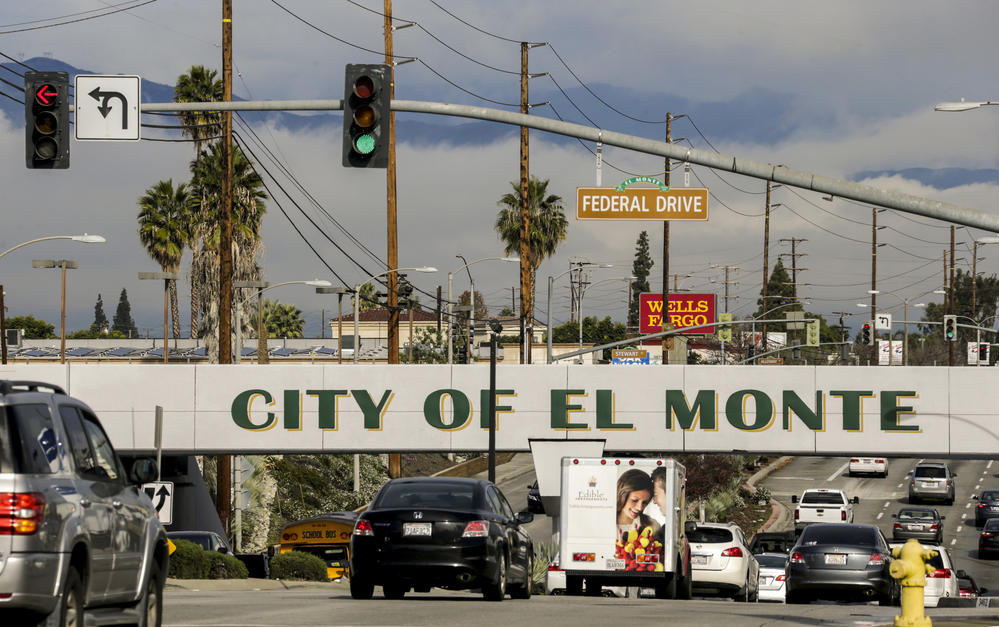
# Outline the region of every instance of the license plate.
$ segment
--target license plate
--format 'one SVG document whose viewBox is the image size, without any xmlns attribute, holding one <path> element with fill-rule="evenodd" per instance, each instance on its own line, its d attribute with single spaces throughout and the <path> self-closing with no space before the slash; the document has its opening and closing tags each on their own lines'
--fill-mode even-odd
<svg viewBox="0 0 999 627">
<path fill-rule="evenodd" d="M 704 555 L 692 555 L 691 560 L 692 565 L 706 565 L 708 561 L 708 556 Z"/>
<path fill-rule="evenodd" d="M 605 563 L 607 568 L 613 570 L 621 570 L 625 569 L 626 563 L 625 559 L 612 558 L 608 558 Z"/>
<path fill-rule="evenodd" d="M 761 577 L 761 579 L 760 584 L 766 586 L 770 585 L 773 579 L 772 577 Z"/>
<path fill-rule="evenodd" d="M 828 565 L 846 565 L 847 561 L 847 554 L 825 554 L 825 563 Z"/>
<path fill-rule="evenodd" d="M 432 534 L 431 530 L 433 526 L 428 522 L 422 522 L 418 523 L 406 522 L 403 527 L 403 536 L 431 536 Z"/>
<path fill-rule="evenodd" d="M 991 506 L 991 511 L 999 511 L 999 506 Z"/>
<path fill-rule="evenodd" d="M 909 525 L 908 526 L 908 530 L 913 531 L 922 531 L 924 527 L 922 524 L 911 524 Z"/>
<path fill-rule="evenodd" d="M 937 483 L 935 482 L 929 482 L 925 481 L 920 483 L 921 487 L 928 488 L 933 488 L 937 487 Z"/>
</svg>

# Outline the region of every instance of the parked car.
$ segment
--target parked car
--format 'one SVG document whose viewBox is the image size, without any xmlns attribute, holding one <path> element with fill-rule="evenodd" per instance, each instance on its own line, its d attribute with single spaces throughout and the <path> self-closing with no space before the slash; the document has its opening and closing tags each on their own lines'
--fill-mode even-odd
<svg viewBox="0 0 999 627">
<path fill-rule="evenodd" d="M 925 563 L 934 569 L 926 575 L 926 586 L 924 590 L 924 607 L 937 607 L 941 598 L 955 598 L 959 596 L 959 585 L 956 570 L 951 556 L 947 548 L 938 544 L 923 544 L 924 549 L 937 551 L 938 555 L 927 559 Z M 903 546 L 904 542 L 893 542 L 889 544 L 891 548 Z"/>
<path fill-rule="evenodd" d="M 978 501 L 975 511 L 975 524 L 980 527 L 988 520 L 994 518 L 999 518 L 999 490 L 984 490 L 979 496 L 973 496 L 973 499 Z"/>
<path fill-rule="evenodd" d="M 791 550 L 786 571 L 786 601 L 790 604 L 808 603 L 816 599 L 843 600 L 878 600 L 880 605 L 892 605 L 899 596 L 899 586 L 889 573 L 889 565 L 892 559 L 888 544 L 878 527 L 872 525 L 844 523 L 818 523 L 807 526 L 802 532 L 797 543 Z"/>
<path fill-rule="evenodd" d="M 534 519 L 530 512 L 515 513 L 502 493 L 493 483 L 484 480 L 446 477 L 416 477 L 390 480 L 380 489 L 368 510 L 358 516 L 350 542 L 350 591 L 354 599 L 370 599 L 375 585 L 381 585 L 386 599 L 400 599 L 410 590 L 426 592 L 433 586 L 455 589 L 481 589 L 485 600 L 500 601 L 509 593 L 514 598 L 530 598 L 534 555 L 532 540 L 522 526 Z"/>
<path fill-rule="evenodd" d="M 786 590 L 786 569 L 788 553 L 762 553 L 755 556 L 759 564 L 759 593 L 758 597 L 760 601 L 770 601 L 785 602 Z"/>
<path fill-rule="evenodd" d="M 850 459 L 848 466 L 848 475 L 853 476 L 860 474 L 871 474 L 883 477 L 887 477 L 888 471 L 888 463 L 886 457 L 854 457 Z"/>
<path fill-rule="evenodd" d="M 971 576 L 963 570 L 957 570 L 956 575 L 958 583 L 959 597 L 964 598 L 976 598 L 980 595 L 987 593 L 988 589 L 979 587 Z"/>
<path fill-rule="evenodd" d="M 786 555 L 790 549 L 796 542 L 796 538 L 793 531 L 786 531 L 784 532 L 761 532 L 754 535 L 749 546 L 751 552 L 756 555 L 764 553 L 781 553 Z"/>
<path fill-rule="evenodd" d="M 909 504 L 929 500 L 942 500 L 948 505 L 953 505 L 955 494 L 954 478 L 958 475 L 953 474 L 947 464 L 940 462 L 921 462 L 916 465 L 911 473 L 908 491 Z"/>
<path fill-rule="evenodd" d="M 545 512 L 541 499 L 541 498 L 537 479 L 528 487 L 527 501 L 528 511 L 535 514 L 544 514 Z"/>
<path fill-rule="evenodd" d="M 937 509 L 929 507 L 908 506 L 901 508 L 897 514 L 891 514 L 895 521 L 893 525 L 892 536 L 894 541 L 901 541 L 914 538 L 922 542 L 941 544 L 943 539 L 944 516 L 939 513 Z"/>
<path fill-rule="evenodd" d="M 986 521 L 980 532 L 978 547 L 978 555 L 979 559 L 990 559 L 995 552 L 999 550 L 999 519 L 991 519 Z"/>
<path fill-rule="evenodd" d="M 140 485 L 157 478 L 156 462 L 148 458 L 137 459 L 127 472 L 93 410 L 57 386 L 39 382 L 0 380 L 0 591 L 0 612 L 6 624 L 80 625 L 130 622 L 156 627 L 162 623 L 163 589 L 168 567 L 167 539 L 154 507 Z"/>
<path fill-rule="evenodd" d="M 730 596 L 739 601 L 756 601 L 759 591 L 759 564 L 750 550 L 740 527 L 732 523 L 697 523 L 695 528 L 687 532 L 687 539 L 690 546 L 693 589 L 700 592 L 707 592 Z"/>
<path fill-rule="evenodd" d="M 193 542 L 206 551 L 217 551 L 223 553 L 232 554 L 231 548 L 227 540 L 217 533 L 212 531 L 172 531 L 167 533 L 168 537 L 173 540 L 181 539 Z"/>
</svg>

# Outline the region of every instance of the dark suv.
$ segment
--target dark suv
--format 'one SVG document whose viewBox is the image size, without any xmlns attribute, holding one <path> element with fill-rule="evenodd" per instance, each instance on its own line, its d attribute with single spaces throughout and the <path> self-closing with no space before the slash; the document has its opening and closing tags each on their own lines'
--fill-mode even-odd
<svg viewBox="0 0 999 627">
<path fill-rule="evenodd" d="M 156 464 L 151 459 L 139 459 L 132 465 L 129 476 L 92 409 L 57 386 L 37 382 L 0 380 L 0 599 L 0 624 L 76 625 L 132 622 L 142 627 L 157 627 L 162 623 L 163 589 L 168 563 L 167 538 L 149 499 L 139 486 L 156 478 Z"/>
</svg>

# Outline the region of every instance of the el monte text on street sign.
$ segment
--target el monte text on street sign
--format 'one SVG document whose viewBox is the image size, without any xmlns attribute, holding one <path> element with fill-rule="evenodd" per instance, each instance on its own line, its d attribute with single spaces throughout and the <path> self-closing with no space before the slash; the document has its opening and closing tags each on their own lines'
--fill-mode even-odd
<svg viewBox="0 0 999 627">
<path fill-rule="evenodd" d="M 135 141 L 140 140 L 140 118 L 139 111 L 141 78 L 136 75 L 76 75 L 75 81 L 74 101 L 76 140 Z"/>
<path fill-rule="evenodd" d="M 577 188 L 577 219 L 600 219 L 669 220 L 708 221 L 708 188 L 669 188 L 656 179 L 649 177 L 635 177 L 624 182 L 616 188 L 595 188 L 583 187 Z M 656 188 L 626 188 L 631 183 L 655 183 Z"/>
</svg>

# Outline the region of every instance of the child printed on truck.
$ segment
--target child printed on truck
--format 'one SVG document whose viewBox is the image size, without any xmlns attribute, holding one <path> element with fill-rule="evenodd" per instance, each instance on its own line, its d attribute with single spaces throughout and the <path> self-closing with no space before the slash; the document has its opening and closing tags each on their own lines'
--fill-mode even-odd
<svg viewBox="0 0 999 627">
<path fill-rule="evenodd" d="M 619 539 L 616 546 L 616 555 L 625 560 L 625 570 L 654 570 L 659 563 L 663 543 L 655 541 L 654 537 L 660 526 L 658 522 L 643 512 L 653 498 L 653 482 L 648 473 L 638 469 L 630 469 L 620 475 L 617 484 L 617 531 Z"/>
</svg>

